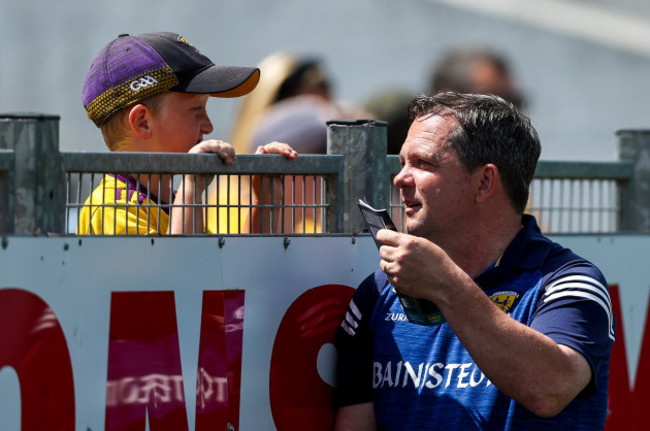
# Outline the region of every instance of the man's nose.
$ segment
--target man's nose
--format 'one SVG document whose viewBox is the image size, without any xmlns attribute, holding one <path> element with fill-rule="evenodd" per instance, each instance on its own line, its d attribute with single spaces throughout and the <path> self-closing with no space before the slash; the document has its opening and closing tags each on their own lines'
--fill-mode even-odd
<svg viewBox="0 0 650 431">
<path fill-rule="evenodd" d="M 395 177 L 394 176 L 393 182 L 396 187 L 400 188 L 408 184 L 412 177 L 407 165 L 404 165 Z"/>
</svg>

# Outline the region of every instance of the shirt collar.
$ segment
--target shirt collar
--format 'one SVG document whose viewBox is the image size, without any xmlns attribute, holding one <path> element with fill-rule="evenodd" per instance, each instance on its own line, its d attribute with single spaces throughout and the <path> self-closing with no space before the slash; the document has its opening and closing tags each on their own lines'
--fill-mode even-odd
<svg viewBox="0 0 650 431">
<path fill-rule="evenodd" d="M 141 183 L 131 176 L 126 177 L 121 174 L 113 174 L 109 173 L 108 176 L 112 177 L 126 185 L 127 196 L 127 200 L 131 200 L 133 195 L 137 190 L 138 196 L 138 203 L 143 204 L 147 198 L 148 199 L 158 206 L 158 197 L 152 193 Z M 169 214 L 168 204 L 163 201 L 161 208 L 165 213 Z M 175 196 L 175 190 L 172 195 Z"/>
<path fill-rule="evenodd" d="M 553 247 L 553 242 L 544 236 L 538 226 L 533 215 L 524 214 L 522 217 L 522 228 L 508 246 L 505 252 L 499 259 L 498 264 L 482 274 L 477 279 L 477 281 L 486 277 L 492 278 L 492 277 L 509 273 L 513 271 L 516 266 L 525 269 L 536 269 L 542 267 Z"/>
</svg>

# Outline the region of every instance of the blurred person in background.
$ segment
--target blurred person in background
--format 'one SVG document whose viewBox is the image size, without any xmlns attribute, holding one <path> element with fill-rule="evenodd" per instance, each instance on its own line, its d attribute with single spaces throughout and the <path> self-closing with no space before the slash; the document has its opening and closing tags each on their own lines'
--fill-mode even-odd
<svg viewBox="0 0 650 431">
<path fill-rule="evenodd" d="M 449 49 L 439 58 L 434 63 L 429 74 L 427 93 L 431 95 L 447 91 L 463 93 L 484 94 L 492 94 L 497 95 L 509 101 L 519 108 L 524 108 L 524 98 L 521 93 L 507 58 L 493 49 L 480 47 L 467 46 Z M 388 122 L 387 139 L 387 154 L 398 154 L 407 134 L 409 123 L 407 117 L 407 106 L 416 95 L 407 90 L 398 88 L 390 88 L 381 91 L 374 95 L 365 102 L 364 108 L 376 118 Z"/>
<path fill-rule="evenodd" d="M 334 100 L 331 80 L 321 59 L 314 56 L 301 56 L 279 51 L 265 58 L 258 66 L 262 73 L 259 83 L 255 90 L 243 98 L 231 134 L 231 142 L 238 153 L 255 153 L 265 140 L 272 136 L 277 140 L 287 144 L 301 154 L 325 154 L 327 150 L 327 121 L 334 119 L 373 118 L 370 114 L 355 105 Z M 285 201 L 289 205 L 310 205 L 320 202 L 320 184 L 311 177 L 286 177 L 285 186 L 291 189 L 291 201 Z M 311 215 L 299 210 L 286 217 L 285 232 L 315 233 L 322 231 L 320 216 L 310 210 Z M 224 213 L 218 217 L 221 226 L 214 228 L 220 231 L 235 231 L 240 228 L 235 225 L 227 226 L 227 220 L 237 219 Z M 246 197 L 231 192 L 229 200 L 230 205 L 246 205 Z M 214 190 L 210 194 L 213 200 L 218 195 L 225 199 L 226 193 L 218 193 Z M 234 206 L 230 211 L 238 211 Z"/>
<path fill-rule="evenodd" d="M 322 60 L 314 56 L 300 56 L 280 51 L 265 58 L 258 66 L 263 73 L 256 91 L 243 98 L 238 115 L 233 128 L 231 140 L 237 151 L 253 153 L 268 136 L 274 136 L 292 146 L 300 153 L 326 154 L 327 121 L 334 119 L 368 118 L 370 114 L 357 106 L 334 99 L 331 79 Z"/>
<path fill-rule="evenodd" d="M 452 92 L 497 95 L 509 101 L 519 108 L 524 108 L 524 98 L 521 93 L 507 58 L 493 49 L 467 46 L 454 48 L 447 51 L 439 58 L 435 62 L 429 74 L 429 86 L 426 92 L 431 95 L 443 92 Z M 371 113 L 376 119 L 388 122 L 387 139 L 387 154 L 398 154 L 407 134 L 409 123 L 407 117 L 407 106 L 416 95 L 407 90 L 398 88 L 391 88 L 381 91 L 374 95 L 365 102 L 364 109 Z"/>
<path fill-rule="evenodd" d="M 408 132 L 409 124 L 407 116 L 407 108 L 409 103 L 415 96 L 415 94 L 407 90 L 395 88 L 393 89 L 387 89 L 374 95 L 365 102 L 364 108 L 379 120 L 387 122 L 387 154 L 398 155 Z"/>
<path fill-rule="evenodd" d="M 458 47 L 448 51 L 436 61 L 431 71 L 429 81 L 429 95 L 450 91 L 459 93 L 492 94 L 499 96 L 521 109 L 525 107 L 525 100 L 519 88 L 508 59 L 502 54 L 491 48 L 475 47 Z"/>
</svg>

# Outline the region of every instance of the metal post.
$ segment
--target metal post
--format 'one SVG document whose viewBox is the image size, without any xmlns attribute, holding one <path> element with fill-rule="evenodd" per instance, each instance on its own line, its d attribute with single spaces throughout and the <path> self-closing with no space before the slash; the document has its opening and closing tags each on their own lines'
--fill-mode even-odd
<svg viewBox="0 0 650 431">
<path fill-rule="evenodd" d="M 344 166 L 344 178 L 342 188 L 338 193 L 343 193 L 343 201 L 342 206 L 343 218 L 342 233 L 358 233 L 367 227 L 356 204 L 361 197 L 372 206 L 379 208 L 387 208 L 390 202 L 390 179 L 387 168 L 387 123 L 383 121 L 367 120 L 335 120 L 328 122 L 327 149 L 327 154 L 341 154 L 345 155 Z"/>
<path fill-rule="evenodd" d="M 14 184 L 15 168 L 15 155 L 13 150 L 0 149 L 0 234 L 8 234 L 14 232 L 14 192 L 15 188 Z"/>
<path fill-rule="evenodd" d="M 641 232 L 646 233 L 650 232 L 650 130 L 622 130 L 615 132 L 618 139 L 618 147 L 619 159 L 634 162 L 634 175 L 628 188 L 621 197 L 622 213 L 619 230 L 623 232 Z"/>
<path fill-rule="evenodd" d="M 32 114 L 0 114 L 0 149 L 14 150 L 15 164 L 14 187 L 15 193 L 14 208 L 14 234 L 34 235 L 64 232 L 64 203 L 65 189 L 61 167 L 58 142 L 60 117 L 56 115 Z"/>
</svg>

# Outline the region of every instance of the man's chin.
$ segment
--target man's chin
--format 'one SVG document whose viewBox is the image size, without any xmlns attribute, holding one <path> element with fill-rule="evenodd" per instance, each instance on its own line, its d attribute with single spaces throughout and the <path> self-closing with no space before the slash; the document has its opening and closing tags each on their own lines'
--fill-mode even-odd
<svg viewBox="0 0 650 431">
<path fill-rule="evenodd" d="M 406 233 L 407 233 L 414 236 L 422 236 L 423 232 L 423 228 L 422 224 L 418 223 L 416 223 L 412 220 L 408 221 L 408 219 L 404 227 Z"/>
</svg>

